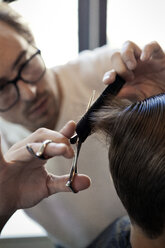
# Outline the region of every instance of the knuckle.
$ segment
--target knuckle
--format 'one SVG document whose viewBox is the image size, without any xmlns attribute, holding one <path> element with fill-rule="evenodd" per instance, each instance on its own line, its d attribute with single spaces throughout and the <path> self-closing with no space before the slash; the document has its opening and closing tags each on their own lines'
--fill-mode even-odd
<svg viewBox="0 0 165 248">
<path fill-rule="evenodd" d="M 150 44 L 153 46 L 159 46 L 159 43 L 156 41 L 152 41 Z"/>
<path fill-rule="evenodd" d="M 153 41 L 149 43 L 144 46 L 144 50 L 150 49 L 154 50 L 152 49 L 159 48 L 160 47 L 159 43 L 157 41 Z"/>
<path fill-rule="evenodd" d="M 130 52 L 131 53 L 139 47 L 133 42 L 128 40 L 124 43 L 124 44 L 122 48 L 122 53 L 126 53 Z"/>
<path fill-rule="evenodd" d="M 134 44 L 132 41 L 128 40 L 123 43 L 123 48 L 126 48 L 124 49 L 132 47 Z"/>
<path fill-rule="evenodd" d="M 35 131 L 35 134 L 40 135 L 45 135 L 48 131 L 48 129 L 43 127 L 38 129 Z"/>
</svg>

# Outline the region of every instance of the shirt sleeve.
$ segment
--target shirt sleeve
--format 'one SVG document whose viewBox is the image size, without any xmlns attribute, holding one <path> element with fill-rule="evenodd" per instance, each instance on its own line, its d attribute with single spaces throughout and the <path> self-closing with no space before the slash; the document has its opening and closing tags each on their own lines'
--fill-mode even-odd
<svg viewBox="0 0 165 248">
<path fill-rule="evenodd" d="M 99 91 L 106 87 L 105 86 L 102 81 L 104 75 L 107 71 L 112 69 L 111 61 L 111 57 L 112 53 L 117 50 L 112 49 L 107 45 L 100 47 L 93 50 L 86 50 L 80 53 L 78 57 L 75 59 L 70 61 L 62 66 L 60 66 L 60 71 L 63 67 L 63 73 L 67 73 L 68 78 L 72 78 L 72 82 L 74 80 L 74 76 L 77 81 L 77 84 L 86 87 L 91 90 L 95 89 L 95 90 L 101 92 Z"/>
<path fill-rule="evenodd" d="M 106 72 L 112 69 L 111 58 L 112 53 L 117 50 L 111 49 L 108 45 L 104 45 L 106 46 L 100 47 L 90 51 L 86 50 L 80 53 L 78 59 L 75 60 L 68 63 L 70 66 L 74 66 L 79 73 L 80 76 L 83 82 L 88 84 L 88 87 L 90 87 L 93 89 L 97 86 L 101 89 L 105 86 L 102 81 L 103 77 L 105 73 Z"/>
</svg>

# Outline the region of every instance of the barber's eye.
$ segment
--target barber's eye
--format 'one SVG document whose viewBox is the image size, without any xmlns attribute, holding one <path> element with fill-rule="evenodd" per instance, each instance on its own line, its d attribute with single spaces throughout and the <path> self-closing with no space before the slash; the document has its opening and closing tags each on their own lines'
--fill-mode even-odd
<svg viewBox="0 0 165 248">
<path fill-rule="evenodd" d="M 0 85 L 0 90 L 3 90 L 7 83 L 7 81 L 3 81 L 3 83 L 1 80 Z"/>
<path fill-rule="evenodd" d="M 24 54 L 23 60 L 22 58 L 20 62 L 18 65 L 18 71 L 22 70 L 22 68 L 26 67 L 28 63 L 27 60 L 28 62 L 29 56 L 28 57 L 26 53 L 26 57 Z"/>
</svg>

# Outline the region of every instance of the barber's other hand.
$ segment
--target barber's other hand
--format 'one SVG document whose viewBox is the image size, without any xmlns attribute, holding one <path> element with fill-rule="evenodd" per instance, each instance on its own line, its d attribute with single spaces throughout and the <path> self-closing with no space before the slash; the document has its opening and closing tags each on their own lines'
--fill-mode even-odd
<svg viewBox="0 0 165 248">
<path fill-rule="evenodd" d="M 6 153 L 4 157 L 1 153 L 0 156 L 0 215 L 5 212 L 8 213 L 23 208 L 28 208 L 33 206 L 40 202 L 43 199 L 49 196 L 58 192 L 66 192 L 70 191 L 68 187 L 65 186 L 69 176 L 68 175 L 58 176 L 49 173 L 45 168 L 46 160 L 42 160 L 34 157 L 27 151 L 26 146 L 28 142 L 36 153 L 44 140 L 49 139 L 53 140 L 53 143 L 48 144 L 45 150 L 44 155 L 50 158 L 55 156 L 59 156 L 61 155 L 67 158 L 73 158 L 74 152 L 69 142 L 69 139 L 73 134 L 75 130 L 75 123 L 72 121 L 70 121 L 62 128 L 60 132 L 57 132 L 43 128 L 39 129 L 32 134 L 27 138 L 17 143 Z M 73 184 L 73 188 L 78 191 L 88 188 L 90 184 L 90 180 L 88 176 L 77 174 Z"/>
<path fill-rule="evenodd" d="M 117 73 L 126 80 L 126 83 L 117 96 L 121 98 L 126 98 L 130 100 L 141 100 L 150 96 L 165 92 L 165 54 L 160 46 L 157 42 L 152 42 L 146 45 L 142 50 L 134 43 L 130 41 L 124 42 L 121 52 L 116 52 L 112 55 L 111 60 L 112 67 L 113 69 L 105 74 L 103 80 L 104 84 L 111 84 L 115 79 Z"/>
</svg>

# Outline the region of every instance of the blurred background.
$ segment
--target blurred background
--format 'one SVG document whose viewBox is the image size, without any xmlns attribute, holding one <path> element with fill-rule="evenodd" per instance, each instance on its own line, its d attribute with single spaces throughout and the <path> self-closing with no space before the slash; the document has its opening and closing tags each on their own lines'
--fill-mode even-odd
<svg viewBox="0 0 165 248">
<path fill-rule="evenodd" d="M 40 48 L 47 66 L 50 67 L 65 63 L 70 60 L 76 58 L 80 52 L 86 49 L 94 49 L 94 48 L 108 43 L 112 49 L 117 48 L 121 48 L 122 44 L 127 40 L 132 40 L 142 47 L 147 43 L 156 39 L 164 49 L 165 33 L 164 34 L 165 18 L 164 12 L 165 8 L 165 1 L 161 0 L 77 0 L 19 0 L 15 1 L 7 1 L 12 7 L 23 15 L 30 26 L 34 34 L 38 48 Z M 47 235 L 41 227 L 31 220 L 20 210 L 15 213 L 5 227 L 2 233 L 2 237 L 16 236 L 41 235 Z"/>
</svg>

